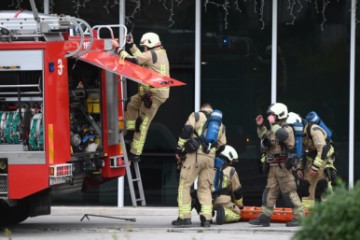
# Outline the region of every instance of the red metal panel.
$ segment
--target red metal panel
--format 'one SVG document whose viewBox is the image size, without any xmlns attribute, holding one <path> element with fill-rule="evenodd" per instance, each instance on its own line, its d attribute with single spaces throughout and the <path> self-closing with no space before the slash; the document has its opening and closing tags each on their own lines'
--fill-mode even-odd
<svg viewBox="0 0 360 240">
<path fill-rule="evenodd" d="M 9 191 L 9 199 L 19 199 L 30 195 L 49 187 L 49 163 L 64 163 L 70 159 L 70 135 L 68 90 L 67 67 L 67 61 L 63 57 L 66 53 L 63 42 L 43 43 L 45 42 L 20 42 L 16 43 L 3 43 L 0 48 L 10 50 L 44 50 L 44 84 L 43 88 L 44 94 L 44 138 L 46 163 L 42 165 L 9 165 L 9 173 L 8 177 Z M 51 154 L 49 150 L 49 125 L 53 130 L 53 148 Z M 49 63 L 54 63 L 54 72 L 49 71 Z"/>
<path fill-rule="evenodd" d="M 120 155 L 120 146 L 119 144 L 117 145 L 107 145 L 106 148 L 107 157 L 105 159 L 105 165 L 102 169 L 102 176 L 105 178 L 112 178 L 117 177 L 124 176 L 126 171 L 125 167 L 114 168 L 110 168 L 110 156 L 116 156 Z"/>
<path fill-rule="evenodd" d="M 0 45 L 0 49 L 3 50 L 31 50 L 42 49 L 46 47 L 46 43 L 42 42 L 14 42 L 10 43 L 6 42 L 2 42 Z"/>
<path fill-rule="evenodd" d="M 69 106 L 68 83 L 68 72 L 67 59 L 63 57 L 66 53 L 64 49 L 64 42 L 49 42 L 45 52 L 44 73 L 45 77 L 44 92 L 45 93 L 44 108 L 45 125 L 44 125 L 46 153 L 47 163 L 52 164 L 57 164 L 64 163 L 70 160 L 71 153 L 70 152 L 70 125 Z M 49 72 L 49 65 L 50 63 L 54 64 L 54 72 Z M 53 133 L 49 132 L 52 127 Z"/>
<path fill-rule="evenodd" d="M 75 51 L 79 45 L 81 41 L 81 37 L 79 36 L 71 36 L 70 38 L 69 36 L 69 41 L 65 42 L 65 49 L 69 52 Z M 93 43 L 91 47 L 91 50 L 94 51 L 103 51 L 104 47 L 104 39 L 97 39 L 94 35 Z M 90 39 L 89 37 L 85 37 L 85 38 L 81 51 L 87 49 L 90 45 Z"/>
<path fill-rule="evenodd" d="M 49 187 L 49 169 L 47 165 L 9 165 L 8 180 L 8 184 L 9 199 L 20 199 L 45 189 Z"/>
<path fill-rule="evenodd" d="M 50 42 L 46 43 L 42 42 L 21 42 L 17 43 L 2 43 L 0 49 L 15 50 L 31 50 L 44 49 L 44 84 L 43 88 L 44 92 L 44 130 L 46 159 L 48 163 L 64 163 L 70 160 L 70 125 L 69 108 L 68 85 L 68 78 L 67 59 L 64 57 L 68 50 L 65 46 L 66 42 Z M 54 159 L 49 159 L 49 137 L 48 130 L 50 125 L 54 125 L 54 137 L 53 141 L 54 151 Z M 53 73 L 49 71 L 49 63 L 53 63 L 55 68 Z"/>
<path fill-rule="evenodd" d="M 119 58 L 119 57 L 106 52 L 98 51 L 94 51 L 92 52 L 88 52 L 79 58 L 84 61 L 104 69 L 116 74 L 123 76 L 129 79 L 142 84 L 146 84 L 156 88 L 162 87 L 166 87 L 179 86 L 186 85 L 184 83 L 172 78 L 164 76 L 153 71 L 130 62 Z"/>
<path fill-rule="evenodd" d="M 115 177 L 124 176 L 125 174 L 125 167 L 119 168 L 110 168 L 110 157 L 114 156 L 118 156 L 121 154 L 120 143 L 119 143 L 115 145 L 109 145 L 108 140 L 108 131 L 107 133 L 108 126 L 108 122 L 106 121 L 107 111 L 107 107 L 106 98 L 104 97 L 102 100 L 102 104 L 103 126 L 103 140 L 104 152 L 107 155 L 104 160 L 105 160 L 105 165 L 102 169 L 102 176 L 105 178 L 111 178 Z M 102 96 L 107 96 L 106 95 L 106 82 L 104 81 L 105 77 L 105 71 L 102 71 Z M 121 113 L 123 112 L 118 112 Z"/>
</svg>

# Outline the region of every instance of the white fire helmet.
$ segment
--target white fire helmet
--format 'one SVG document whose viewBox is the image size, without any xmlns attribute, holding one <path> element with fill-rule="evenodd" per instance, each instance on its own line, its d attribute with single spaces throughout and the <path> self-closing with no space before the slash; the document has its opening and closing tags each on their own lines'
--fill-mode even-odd
<svg viewBox="0 0 360 240">
<path fill-rule="evenodd" d="M 288 116 L 288 109 L 286 105 L 282 103 L 272 103 L 274 104 L 270 105 L 267 111 L 268 114 L 275 114 L 277 116 L 278 120 L 282 120 L 287 118 Z"/>
<path fill-rule="evenodd" d="M 219 154 L 219 155 L 224 157 L 228 159 L 229 162 L 233 162 L 231 161 L 237 162 L 238 160 L 238 155 L 236 151 L 232 146 L 228 145 L 224 145 L 220 148 L 224 148 L 223 149 Z"/>
<path fill-rule="evenodd" d="M 150 32 L 143 34 L 143 35 L 140 41 L 140 46 L 145 46 L 149 48 L 153 48 L 156 47 L 161 46 L 160 38 L 159 38 L 158 34 L 151 32 Z"/>
<path fill-rule="evenodd" d="M 300 123 L 302 122 L 302 118 L 300 117 L 301 116 L 293 112 L 289 112 L 288 115 L 287 122 L 288 124 L 292 124 L 298 122 L 296 123 Z"/>
</svg>

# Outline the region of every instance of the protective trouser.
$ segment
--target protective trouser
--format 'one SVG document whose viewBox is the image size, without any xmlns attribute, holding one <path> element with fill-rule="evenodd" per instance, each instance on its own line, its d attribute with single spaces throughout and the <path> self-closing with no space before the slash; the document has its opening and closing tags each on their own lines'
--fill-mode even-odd
<svg viewBox="0 0 360 240">
<path fill-rule="evenodd" d="M 262 213 L 270 217 L 273 213 L 274 207 L 279 194 L 281 194 L 287 204 L 292 208 L 292 212 L 294 219 L 298 219 L 304 217 L 304 211 L 299 197 L 297 193 L 297 189 L 294 177 L 292 173 L 286 169 L 285 163 L 280 164 L 271 164 L 268 175 L 266 188 L 263 193 L 262 206 Z"/>
<path fill-rule="evenodd" d="M 180 174 L 180 178 L 178 190 L 178 199 L 177 197 L 179 212 L 179 219 L 191 219 L 191 198 L 190 191 L 193 184 L 197 176 L 198 178 L 198 183 L 197 196 L 201 206 L 200 215 L 204 216 L 209 222 L 212 218 L 212 212 L 213 208 L 212 201 L 211 188 L 213 188 L 214 168 L 214 159 L 210 156 L 205 154 L 195 153 L 187 154 L 187 158 L 183 163 Z"/>
<path fill-rule="evenodd" d="M 223 171 L 223 178 L 222 185 L 223 189 L 220 191 L 221 195 L 217 196 L 214 201 L 214 205 L 222 206 L 224 210 L 224 223 L 229 223 L 239 221 L 241 218 L 241 212 L 239 207 L 243 205 L 243 198 L 241 193 L 240 195 L 241 190 L 241 186 L 240 181 L 238 175 L 233 167 L 226 167 Z"/>
<path fill-rule="evenodd" d="M 241 211 L 239 207 L 232 202 L 227 203 L 219 204 L 224 208 L 225 212 L 225 223 L 230 223 L 240 221 L 241 217 Z"/>
<path fill-rule="evenodd" d="M 126 125 L 126 130 L 139 130 L 134 132 L 134 135 L 131 143 L 131 147 L 130 152 L 136 155 L 141 155 L 142 153 L 145 142 L 150 124 L 157 112 L 159 108 L 168 98 L 161 98 L 155 95 L 152 96 L 152 104 L 150 108 L 145 107 L 144 103 L 141 99 L 140 94 L 136 94 L 131 97 L 130 101 L 127 105 L 125 113 Z M 137 123 L 140 126 L 136 126 Z"/>
<path fill-rule="evenodd" d="M 325 160 L 324 160 L 321 166 L 318 171 L 318 173 L 315 177 L 310 175 L 312 163 L 313 162 L 308 159 L 306 168 L 304 170 L 304 179 L 308 181 L 309 181 L 309 196 L 307 197 L 303 197 L 302 199 L 302 203 L 303 207 L 308 209 L 314 206 L 315 202 L 315 194 L 317 183 L 321 180 L 325 179 L 328 183 L 328 190 L 332 192 L 332 188 L 331 183 L 328 182 L 328 179 L 325 173 L 325 167 L 328 163 L 329 164 L 333 165 L 334 160 L 329 157 Z"/>
</svg>

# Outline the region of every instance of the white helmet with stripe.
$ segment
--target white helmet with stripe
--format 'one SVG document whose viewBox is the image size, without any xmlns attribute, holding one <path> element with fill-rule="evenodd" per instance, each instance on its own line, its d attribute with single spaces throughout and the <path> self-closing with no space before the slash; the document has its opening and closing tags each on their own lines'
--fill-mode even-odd
<svg viewBox="0 0 360 240">
<path fill-rule="evenodd" d="M 220 147 L 218 151 L 219 151 L 219 155 L 220 157 L 224 157 L 230 162 L 235 161 L 233 162 L 237 162 L 238 160 L 238 155 L 236 151 L 232 146 L 228 145 L 224 145 Z"/>
<path fill-rule="evenodd" d="M 145 46 L 149 48 L 153 48 L 156 47 L 161 46 L 160 38 L 159 38 L 158 34 L 152 32 L 148 32 L 143 35 L 140 41 L 140 46 Z"/>
<path fill-rule="evenodd" d="M 300 117 L 301 116 L 293 112 L 289 112 L 288 115 L 288 117 L 286 121 L 288 124 L 292 124 L 297 122 L 298 123 L 302 123 L 302 118 Z"/>
<path fill-rule="evenodd" d="M 287 118 L 288 116 L 288 109 L 286 105 L 282 103 L 272 103 L 274 104 L 270 105 L 267 111 L 268 114 L 275 114 L 277 116 L 278 120 L 282 120 Z"/>
</svg>

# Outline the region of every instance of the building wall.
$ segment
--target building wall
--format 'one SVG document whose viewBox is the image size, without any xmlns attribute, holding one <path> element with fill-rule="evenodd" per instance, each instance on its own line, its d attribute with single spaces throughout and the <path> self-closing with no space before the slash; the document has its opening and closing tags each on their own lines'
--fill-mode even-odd
<svg viewBox="0 0 360 240">
<path fill-rule="evenodd" d="M 266 0 L 262 6 L 261 1 L 231 1 L 228 9 L 202 1 L 201 102 L 208 102 L 224 113 L 224 122 L 227 128 L 228 143 L 235 147 L 239 153 L 240 159 L 236 166 L 243 186 L 246 205 L 260 205 L 262 191 L 266 183 L 265 175 L 260 173 L 259 159 L 260 155 L 259 144 L 256 133 L 255 117 L 259 114 L 266 114 L 267 107 L 271 104 L 271 30 L 272 6 Z M 349 135 L 350 8 L 351 1 L 330 1 L 324 10 L 322 4 L 316 5 L 311 1 L 297 2 L 291 9 L 286 1 L 279 1 L 278 10 L 278 40 L 277 101 L 287 104 L 290 110 L 298 113 L 305 117 L 308 112 L 315 110 L 334 132 L 333 139 L 337 153 L 336 166 L 340 177 L 348 181 Z M 164 1 L 168 4 L 165 8 L 162 1 L 140 1 L 141 9 L 135 13 L 136 5 L 126 1 L 127 27 L 134 34 L 135 42 L 139 42 L 141 35 L 146 32 L 153 31 L 158 33 L 168 53 L 171 65 L 171 76 L 186 83 L 186 86 L 171 89 L 171 97 L 160 109 L 151 126 L 140 166 L 148 205 L 164 205 L 175 206 L 178 176 L 174 154 L 178 135 L 187 117 L 194 110 L 195 60 L 195 1 Z M 104 24 L 115 24 L 119 21 L 118 6 L 114 1 L 79 1 L 64 0 L 51 2 L 51 11 L 60 14 L 76 15 L 93 25 Z M 115 180 L 84 193 L 54 196 L 54 203 L 117 205 L 117 181 Z M 355 115 L 355 164 L 355 179 L 360 179 L 359 159 L 360 155 L 360 128 L 356 124 L 360 119 L 360 110 Z M 1 9 L 14 9 L 14 1 L 1 1 Z M 359 61 L 360 36 L 357 25 L 356 46 L 356 60 Z M 355 83 L 356 107 L 360 104 L 360 85 Z M 131 205 L 128 188 L 125 187 L 125 205 Z M 29 9 L 28 3 L 15 1 L 20 7 Z M 356 64 L 356 83 L 359 83 L 359 64 Z M 137 87 L 133 84 L 129 84 L 129 93 L 134 92 Z M 38 11 L 42 11 L 42 1 L 38 1 Z M 358 8 L 357 13 L 359 19 L 360 13 Z"/>
</svg>

